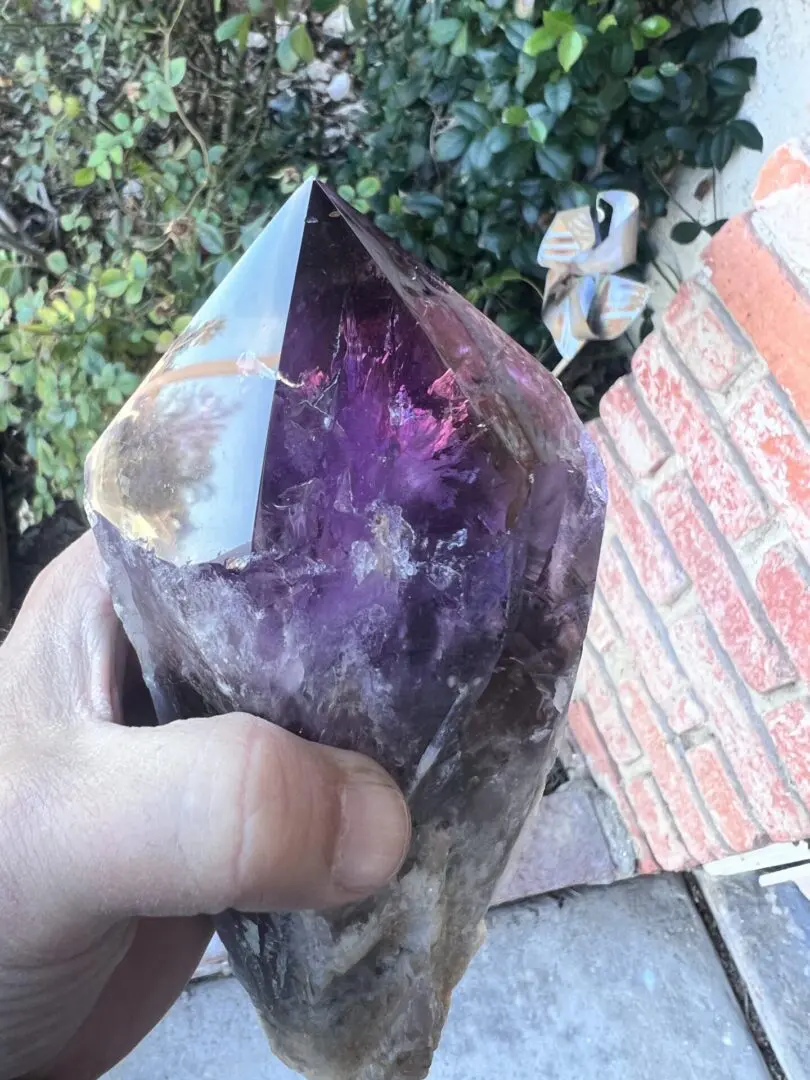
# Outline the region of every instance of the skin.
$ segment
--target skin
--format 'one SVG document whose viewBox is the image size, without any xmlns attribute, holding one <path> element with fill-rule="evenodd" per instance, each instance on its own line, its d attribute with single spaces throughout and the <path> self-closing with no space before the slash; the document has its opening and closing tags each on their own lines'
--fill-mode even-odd
<svg viewBox="0 0 810 1080">
<path fill-rule="evenodd" d="M 181 992 L 212 935 L 210 915 L 229 907 L 251 911 L 331 907 L 373 892 L 393 876 L 407 852 L 410 826 L 405 802 L 390 777 L 360 755 L 312 745 L 245 713 L 181 721 L 162 727 L 130 726 L 144 721 L 128 648 L 114 613 L 93 538 L 87 534 L 39 576 L 0 652 L 0 1080 L 95 1080 L 120 1060 L 155 1026 Z"/>
</svg>

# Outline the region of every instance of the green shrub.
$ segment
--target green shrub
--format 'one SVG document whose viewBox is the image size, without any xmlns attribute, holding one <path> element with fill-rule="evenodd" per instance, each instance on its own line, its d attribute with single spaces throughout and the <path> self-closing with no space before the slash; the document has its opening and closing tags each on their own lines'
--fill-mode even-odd
<svg viewBox="0 0 810 1080">
<path fill-rule="evenodd" d="M 84 455 L 110 416 L 295 185 L 316 170 L 402 244 L 428 261 L 530 349 L 549 361 L 548 336 L 539 317 L 544 272 L 535 264 L 539 239 L 556 209 L 589 202 L 604 187 L 632 188 L 642 200 L 645 229 L 666 211 L 671 176 L 681 165 L 722 169 L 737 146 L 762 147 L 757 129 L 736 117 L 755 70 L 752 60 L 729 60 L 727 42 L 756 28 L 757 11 L 700 29 L 678 16 L 679 5 L 652 5 L 643 0 L 452 0 L 444 4 L 355 0 L 349 11 L 354 27 L 336 32 L 329 24 L 349 13 L 331 0 L 311 0 L 302 9 L 262 0 L 180 0 L 168 13 L 163 0 L 21 0 L 13 17 L 0 14 L 0 90 L 5 96 L 0 142 L 0 326 L 0 425 L 12 460 L 36 467 L 31 496 L 35 517 L 53 511 L 54 500 L 77 497 Z M 584 411 L 623 367 L 623 353 L 591 349 L 578 364 L 570 389 Z M 692 239 L 703 225 L 681 221 L 675 238 Z"/>
</svg>

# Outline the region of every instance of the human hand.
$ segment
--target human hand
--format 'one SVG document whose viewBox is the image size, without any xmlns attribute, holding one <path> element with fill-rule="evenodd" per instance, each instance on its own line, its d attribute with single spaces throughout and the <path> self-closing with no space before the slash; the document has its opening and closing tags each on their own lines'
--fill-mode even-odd
<svg viewBox="0 0 810 1080">
<path fill-rule="evenodd" d="M 397 870 L 408 848 L 409 824 L 405 801 L 387 774 L 363 756 L 310 744 L 247 714 L 181 721 L 162 727 L 130 727 L 122 687 L 128 647 L 112 608 L 94 541 L 88 533 L 39 576 L 0 653 L 0 1079 L 95 1080 L 126 1055 L 159 1020 L 186 985 L 212 933 L 209 915 L 230 907 L 251 911 L 328 907 L 356 899 L 383 885 Z"/>
</svg>

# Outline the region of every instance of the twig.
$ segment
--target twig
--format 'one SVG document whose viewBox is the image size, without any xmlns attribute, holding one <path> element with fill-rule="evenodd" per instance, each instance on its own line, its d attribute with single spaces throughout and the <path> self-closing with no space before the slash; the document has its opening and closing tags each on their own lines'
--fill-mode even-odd
<svg viewBox="0 0 810 1080">
<path fill-rule="evenodd" d="M 208 182 L 208 176 L 210 169 L 208 150 L 205 140 L 194 124 L 190 121 L 175 94 L 175 102 L 178 116 L 184 126 L 197 143 L 201 152 L 205 169 L 206 177 L 201 186 L 204 187 Z M 173 18 L 164 36 L 163 44 L 164 80 L 171 86 L 170 73 L 170 50 L 171 38 L 185 6 L 187 0 L 179 0 Z"/>
</svg>

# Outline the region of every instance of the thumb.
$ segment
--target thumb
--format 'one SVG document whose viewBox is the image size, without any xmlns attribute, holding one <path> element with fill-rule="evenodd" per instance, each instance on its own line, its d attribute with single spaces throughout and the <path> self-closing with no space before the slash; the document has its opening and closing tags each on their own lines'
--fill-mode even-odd
<svg viewBox="0 0 810 1080">
<path fill-rule="evenodd" d="M 83 838 L 71 880 L 79 882 L 82 910 L 112 915 L 166 916 L 218 912 L 230 907 L 250 911 L 328 907 L 354 900 L 383 886 L 397 871 L 406 854 L 411 832 L 405 800 L 388 774 L 363 756 L 309 743 L 265 721 L 242 713 L 219 717 L 179 721 L 159 728 L 127 728 L 101 724 L 88 734 L 87 774 L 75 788 L 80 794 L 68 835 Z"/>
</svg>

